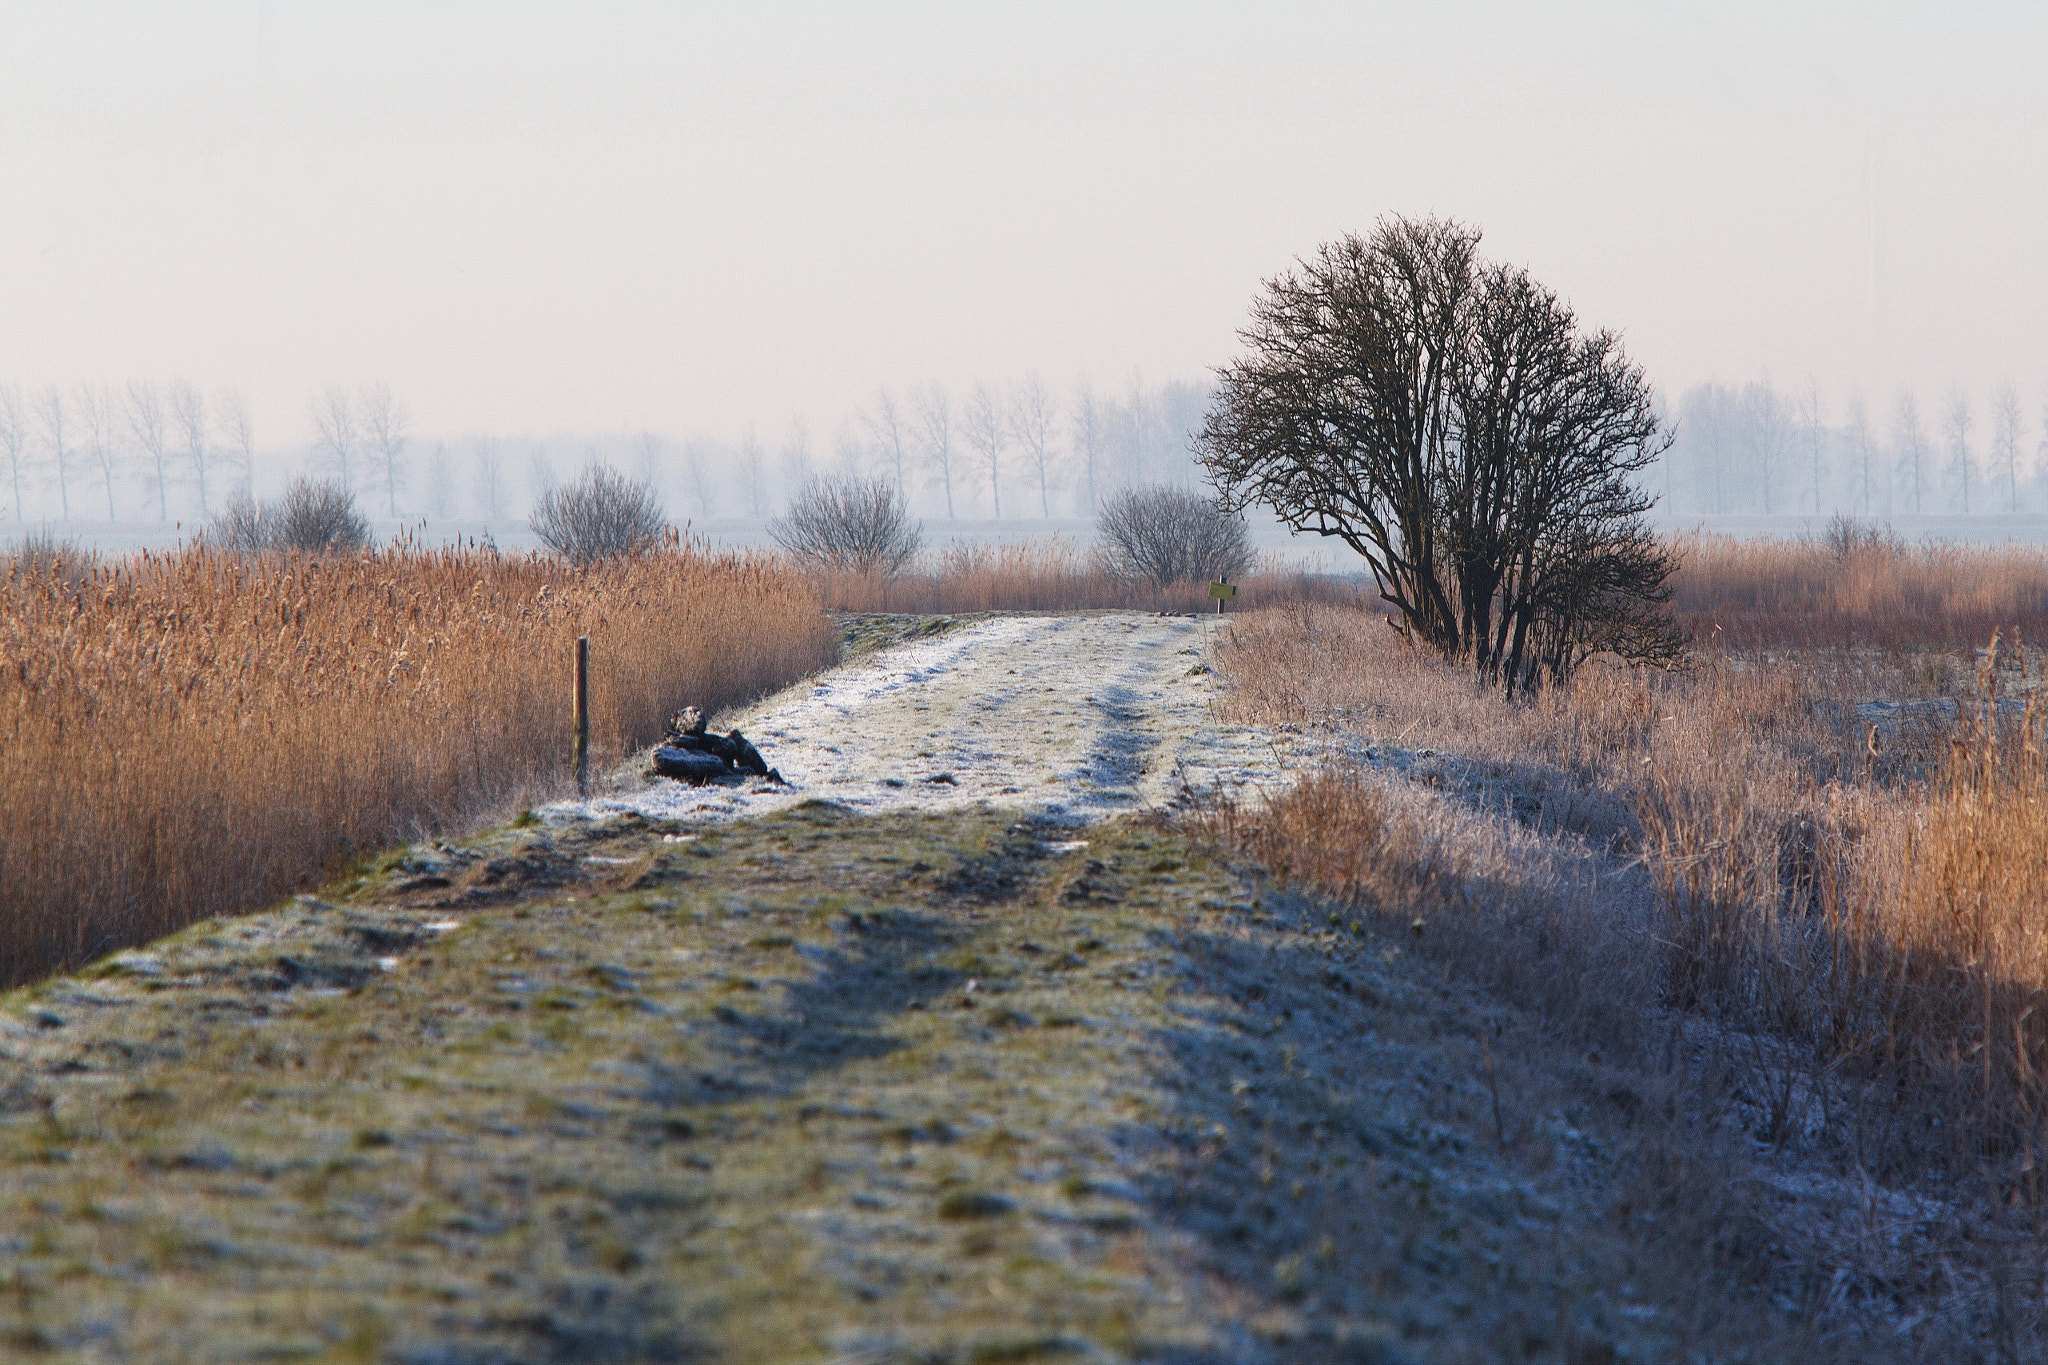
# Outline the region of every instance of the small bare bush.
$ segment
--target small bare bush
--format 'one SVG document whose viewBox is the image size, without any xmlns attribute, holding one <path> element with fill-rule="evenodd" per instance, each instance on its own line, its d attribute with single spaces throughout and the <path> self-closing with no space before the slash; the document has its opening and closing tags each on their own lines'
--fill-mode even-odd
<svg viewBox="0 0 2048 1365">
<path fill-rule="evenodd" d="M 1215 581 L 1243 573 L 1254 560 L 1248 530 L 1243 521 L 1211 496 L 1164 486 L 1122 490 L 1107 501 L 1098 516 L 1098 530 L 1110 570 L 1125 577 L 1147 579 L 1161 587 L 1174 583 Z"/>
<path fill-rule="evenodd" d="M 806 565 L 861 574 L 897 574 L 915 558 L 922 545 L 922 523 L 912 523 L 905 499 L 889 481 L 848 476 L 810 479 L 792 501 L 785 515 L 769 522 L 769 535 L 791 556 Z"/>
<path fill-rule="evenodd" d="M 23 537 L 8 554 L 13 573 L 19 576 L 39 575 L 49 581 L 63 583 L 75 589 L 88 577 L 97 560 L 95 553 L 84 549 L 74 540 L 58 536 L 46 530 L 38 530 Z"/>
<path fill-rule="evenodd" d="M 647 482 L 627 478 L 603 463 L 593 463 L 569 486 L 548 489 L 538 500 L 528 525 L 550 550 L 581 566 L 605 559 L 646 553 L 657 546 L 666 523 L 658 500 Z"/>
<path fill-rule="evenodd" d="M 261 548 L 310 553 L 349 552 L 368 547 L 371 537 L 367 520 L 358 512 L 354 496 L 335 480 L 314 481 L 303 476 L 295 478 L 275 505 L 259 513 L 252 533 Z"/>
</svg>

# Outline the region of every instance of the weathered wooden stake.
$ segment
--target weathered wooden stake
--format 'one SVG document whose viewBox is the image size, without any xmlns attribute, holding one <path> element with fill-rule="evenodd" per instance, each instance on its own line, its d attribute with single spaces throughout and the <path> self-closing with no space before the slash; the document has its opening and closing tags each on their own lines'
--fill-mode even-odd
<svg viewBox="0 0 2048 1365">
<path fill-rule="evenodd" d="M 573 763 L 579 795 L 588 796 L 589 715 L 588 682 L 589 637 L 578 637 L 576 644 L 573 692 Z"/>
</svg>

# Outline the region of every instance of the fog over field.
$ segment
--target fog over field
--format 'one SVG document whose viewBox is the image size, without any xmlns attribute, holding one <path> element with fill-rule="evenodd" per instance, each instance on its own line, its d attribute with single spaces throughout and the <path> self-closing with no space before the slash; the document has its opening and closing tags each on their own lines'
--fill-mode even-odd
<svg viewBox="0 0 2048 1365">
<path fill-rule="evenodd" d="M 2048 98 L 2030 72 L 2048 21 L 2026 6 L 1878 7 L 1848 26 L 1824 8 L 1739 6 L 1685 16 L 1593 3 L 1508 13 L 1482 5 L 990 9 L 610 6 L 597 15 L 542 7 L 320 10 L 217 2 L 161 9 L 16 5 L 0 16 L 0 160 L 9 184 L 0 255 L 0 526 L 52 523 L 107 546 L 174 542 L 238 484 L 267 496 L 299 471 L 346 477 L 381 528 L 516 537 L 532 497 L 596 457 L 653 482 L 673 520 L 743 542 L 806 473 L 855 469 L 899 480 L 921 516 L 999 535 L 1083 528 L 1104 488 L 1195 479 L 1185 446 L 1259 282 L 1326 241 L 1395 213 L 1446 215 L 1482 228 L 1490 256 L 1527 265 L 1594 325 L 1617 329 L 1657 386 L 1678 439 L 1650 479 L 1664 523 L 1776 529 L 1842 511 L 1940 535 L 2032 536 L 2048 504 L 2048 271 L 2034 245 Z"/>
</svg>

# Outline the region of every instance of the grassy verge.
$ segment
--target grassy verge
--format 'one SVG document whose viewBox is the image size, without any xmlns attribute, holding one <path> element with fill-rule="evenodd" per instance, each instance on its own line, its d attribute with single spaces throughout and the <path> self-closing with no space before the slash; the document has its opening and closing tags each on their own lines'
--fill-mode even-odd
<svg viewBox="0 0 2048 1365">
<path fill-rule="evenodd" d="M 1511 707 L 1462 672 L 1404 649 L 1376 620 L 1310 609 L 1246 619 L 1218 651 L 1237 719 L 1315 731 L 1340 755 L 1328 768 L 1262 808 L 1214 804 L 1192 822 L 1208 841 L 1278 869 L 1289 882 L 1373 923 L 1426 925 L 1422 949 L 1458 975 L 1532 1011 L 1558 1033 L 1644 1077 L 1636 1088 L 1685 1087 L 1674 1145 L 1748 1143 L 1786 1262 L 1806 1269 L 1778 1291 L 1803 1304 L 1823 1339 L 1854 1343 L 1850 1358 L 1967 1358 L 2036 1359 L 2048 1332 L 2041 1310 L 2043 1114 L 2048 1114 L 2048 979 L 2037 924 L 2048 809 L 2042 801 L 2045 715 L 2038 701 L 2002 709 L 1944 695 L 1951 674 L 1970 668 L 1991 691 L 2033 688 L 2029 666 L 2001 652 L 1928 670 L 1896 656 L 1830 650 L 1708 651 L 1675 676 L 1592 669 L 1569 690 Z M 1669 1168 L 1646 1165 L 1635 1204 L 1655 1204 Z"/>
<path fill-rule="evenodd" d="M 0 1001 L 12 1080 L 0 1113 L 0 1329 L 12 1352 L 75 1360 L 616 1361 L 1356 1360 L 1787 1358 L 1805 1329 L 1773 1304 L 1770 1249 L 1732 1211 L 1721 1248 L 1670 1247 L 1657 1208 L 1616 1208 L 1624 1169 L 1670 1157 L 1655 1135 L 1670 1094 L 1638 1091 L 1514 1011 L 1447 980 L 1413 940 L 1273 894 L 1168 829 L 1128 822 L 1074 835 L 995 813 L 865 819 L 818 802 L 769 819 L 688 835 L 635 820 L 502 828 L 468 841 L 412 849 L 328 892 L 249 919 L 213 922 Z M 1729 1204 L 1715 1166 L 1695 1162 L 1668 1198 Z"/>
</svg>

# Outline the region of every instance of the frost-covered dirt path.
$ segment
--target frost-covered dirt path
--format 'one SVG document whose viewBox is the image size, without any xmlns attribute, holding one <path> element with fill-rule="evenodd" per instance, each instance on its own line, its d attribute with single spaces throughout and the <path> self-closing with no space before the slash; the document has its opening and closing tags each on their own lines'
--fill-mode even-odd
<svg viewBox="0 0 2048 1365">
<path fill-rule="evenodd" d="M 1726 1359 L 1681 1349 L 1693 1321 L 1642 1297 L 1638 1253 L 1604 1196 L 1644 1102 L 1547 1037 L 1376 925 L 1285 894 L 1164 822 L 1095 818 L 1169 803 L 1187 785 L 1276 782 L 1316 756 L 1308 741 L 1217 724 L 1205 658 L 1213 621 L 1125 616 L 993 618 L 838 669 L 737 718 L 796 785 L 690 789 L 664 781 L 391 854 L 261 915 L 211 922 L 0 999 L 0 1355 L 91 1365 L 294 1360 L 444 1365 L 715 1361 L 744 1365 L 956 1365 L 1053 1360 L 1085 1365 L 1280 1365 L 1517 1360 Z"/>
<path fill-rule="evenodd" d="M 1228 619 L 1128 615 L 997 617 L 885 651 L 815 678 L 723 723 L 739 725 L 790 782 L 788 789 L 761 782 L 696 789 L 664 779 L 591 802 L 596 813 L 631 809 L 649 817 L 695 821 L 758 814 L 822 796 L 861 812 L 991 805 L 1026 809 L 1068 823 L 1169 804 L 1182 789 L 1262 787 L 1283 779 L 1297 754 L 1296 740 L 1218 721 L 1207 647 Z"/>
</svg>

